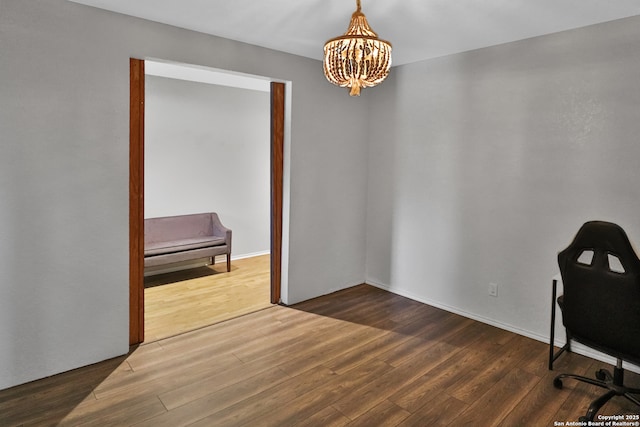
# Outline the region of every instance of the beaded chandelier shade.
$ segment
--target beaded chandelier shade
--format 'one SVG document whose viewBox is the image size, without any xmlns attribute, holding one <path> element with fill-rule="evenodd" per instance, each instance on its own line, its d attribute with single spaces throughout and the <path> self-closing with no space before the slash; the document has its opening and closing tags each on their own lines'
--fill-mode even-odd
<svg viewBox="0 0 640 427">
<path fill-rule="evenodd" d="M 378 39 L 377 35 L 370 27 L 365 16 L 361 11 L 360 0 L 357 0 L 357 9 L 352 15 L 349 27 L 345 34 L 327 41 L 324 47 L 324 74 L 329 81 L 337 86 L 350 88 L 350 96 L 359 96 L 361 88 L 372 87 L 380 83 L 388 76 L 391 65 L 391 55 L 392 47 L 389 42 Z"/>
</svg>

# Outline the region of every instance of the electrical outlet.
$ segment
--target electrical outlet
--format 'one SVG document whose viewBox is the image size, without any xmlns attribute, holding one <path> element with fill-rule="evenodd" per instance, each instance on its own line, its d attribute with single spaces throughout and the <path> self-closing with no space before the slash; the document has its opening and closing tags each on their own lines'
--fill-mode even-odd
<svg viewBox="0 0 640 427">
<path fill-rule="evenodd" d="M 490 296 L 497 297 L 498 295 L 498 285 L 495 283 L 490 283 L 488 288 L 488 292 Z"/>
</svg>

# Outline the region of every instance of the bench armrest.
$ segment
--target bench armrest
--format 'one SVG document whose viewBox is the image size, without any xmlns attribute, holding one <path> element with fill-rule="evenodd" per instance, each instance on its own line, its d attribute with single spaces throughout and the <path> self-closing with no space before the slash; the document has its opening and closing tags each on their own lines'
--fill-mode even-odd
<svg viewBox="0 0 640 427">
<path fill-rule="evenodd" d="M 229 253 L 231 252 L 232 230 L 224 226 L 221 222 L 217 214 L 218 213 L 211 213 L 213 233 L 214 236 L 221 237 L 225 237 L 225 243 L 229 249 Z"/>
</svg>

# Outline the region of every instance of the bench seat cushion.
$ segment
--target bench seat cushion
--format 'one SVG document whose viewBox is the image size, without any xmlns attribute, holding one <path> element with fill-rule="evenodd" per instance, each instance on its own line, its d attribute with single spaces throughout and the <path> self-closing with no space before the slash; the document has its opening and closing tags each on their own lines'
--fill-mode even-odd
<svg viewBox="0 0 640 427">
<path fill-rule="evenodd" d="M 214 246 L 224 245 L 225 241 L 224 237 L 204 236 L 192 238 L 160 242 L 145 243 L 144 257 L 172 253 Z"/>
</svg>

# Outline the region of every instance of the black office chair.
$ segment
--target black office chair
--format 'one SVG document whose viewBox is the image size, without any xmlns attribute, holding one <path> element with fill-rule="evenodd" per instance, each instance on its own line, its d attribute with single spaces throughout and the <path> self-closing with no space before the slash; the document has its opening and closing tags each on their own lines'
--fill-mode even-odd
<svg viewBox="0 0 640 427">
<path fill-rule="evenodd" d="M 622 362 L 627 361 L 640 366 L 640 262 L 624 230 L 616 224 L 600 221 L 585 222 L 570 245 L 557 255 L 565 294 L 557 298 L 567 336 L 566 344 L 554 355 L 554 334 L 556 291 L 557 282 L 553 280 L 553 292 L 551 334 L 549 357 L 549 369 L 553 370 L 553 362 L 565 351 L 571 351 L 571 341 L 573 340 L 618 359 L 613 374 L 603 369 L 597 370 L 595 379 L 571 374 L 556 375 L 553 385 L 561 390 L 563 378 L 570 378 L 608 389 L 608 392 L 591 403 L 586 414 L 580 421 L 592 421 L 600 408 L 614 396 L 623 396 L 640 407 L 640 400 L 633 395 L 640 394 L 640 389 L 625 387 Z"/>
</svg>

